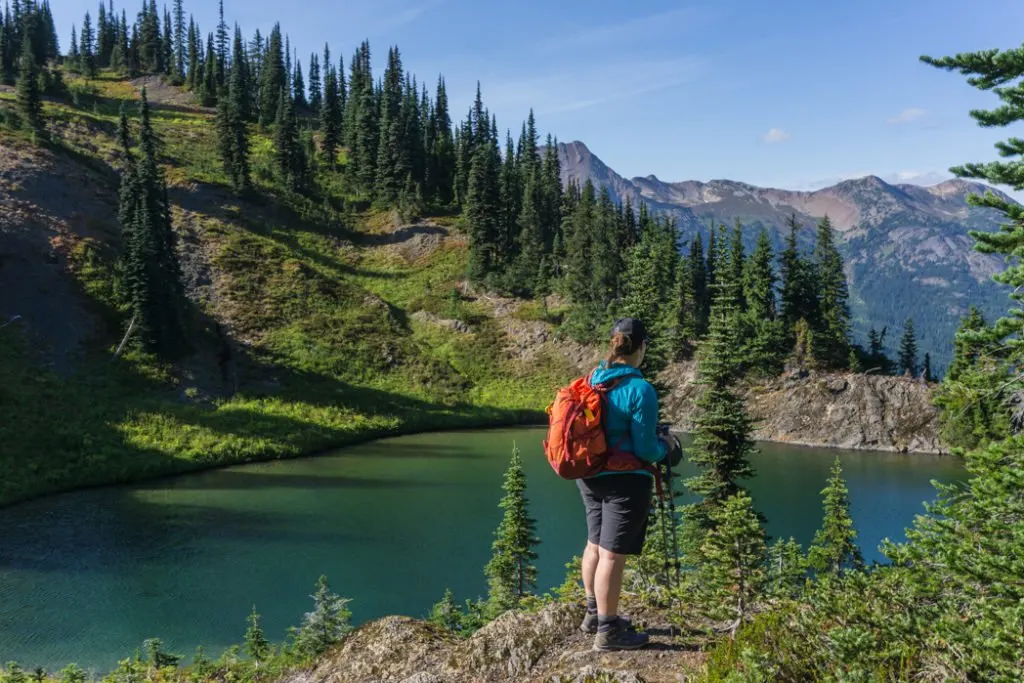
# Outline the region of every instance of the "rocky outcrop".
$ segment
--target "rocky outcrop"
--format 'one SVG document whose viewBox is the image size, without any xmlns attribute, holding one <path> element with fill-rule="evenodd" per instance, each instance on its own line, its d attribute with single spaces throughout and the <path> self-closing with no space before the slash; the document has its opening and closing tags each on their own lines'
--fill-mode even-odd
<svg viewBox="0 0 1024 683">
<path fill-rule="evenodd" d="M 674 683 L 696 670 L 703 658 L 699 653 L 664 636 L 666 629 L 650 628 L 654 642 L 647 650 L 628 653 L 599 653 L 591 650 L 593 637 L 579 633 L 578 626 L 583 614 L 582 607 L 570 604 L 553 604 L 533 613 L 509 612 L 490 623 L 468 639 L 455 639 L 429 624 L 402 617 L 387 617 L 361 627 L 338 649 L 328 655 L 313 670 L 296 673 L 284 679 L 283 683 Z"/>
<path fill-rule="evenodd" d="M 856 374 L 828 374 L 792 372 L 770 381 L 746 384 L 743 389 L 748 411 L 755 422 L 755 439 L 804 445 L 852 449 L 941 454 L 947 452 L 939 437 L 939 412 L 931 402 L 931 387 L 919 380 L 897 377 Z M 691 362 L 671 366 L 659 378 L 671 389 L 664 400 L 667 414 L 677 428 L 686 431 L 691 429 L 698 412 L 695 403 L 701 391 L 696 383 L 696 364 Z"/>
</svg>

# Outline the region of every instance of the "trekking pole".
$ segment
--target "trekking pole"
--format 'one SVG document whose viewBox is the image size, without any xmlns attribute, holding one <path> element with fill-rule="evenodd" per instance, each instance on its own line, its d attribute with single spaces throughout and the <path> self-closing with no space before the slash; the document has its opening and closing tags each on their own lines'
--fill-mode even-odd
<svg viewBox="0 0 1024 683">
<path fill-rule="evenodd" d="M 665 490 L 668 497 L 668 504 L 671 523 L 672 551 L 672 561 L 675 567 L 675 587 L 678 588 L 681 582 L 681 566 L 679 555 L 678 526 L 678 521 L 676 517 L 676 507 L 672 485 L 672 481 L 673 475 L 671 462 L 666 462 L 667 480 Z M 668 551 L 666 548 L 666 555 Z"/>
</svg>

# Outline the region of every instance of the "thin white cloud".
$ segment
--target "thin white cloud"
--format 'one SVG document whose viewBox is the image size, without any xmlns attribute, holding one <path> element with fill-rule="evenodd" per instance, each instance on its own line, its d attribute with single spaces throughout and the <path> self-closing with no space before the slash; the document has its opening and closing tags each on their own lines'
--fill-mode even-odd
<svg viewBox="0 0 1024 683">
<path fill-rule="evenodd" d="M 904 124 L 913 122 L 919 120 L 927 114 L 926 110 L 919 108 L 914 107 L 903 110 L 899 115 L 887 119 L 887 124 Z"/>
<path fill-rule="evenodd" d="M 620 44 L 640 39 L 650 40 L 654 35 L 667 33 L 678 34 L 679 31 L 698 26 L 710 20 L 712 15 L 708 7 L 689 6 L 635 18 L 617 23 L 586 27 L 568 32 L 560 32 L 544 38 L 534 45 L 535 49 L 541 51 L 556 51 L 596 46 L 606 49 L 611 44 Z"/>
<path fill-rule="evenodd" d="M 781 143 L 789 140 L 792 137 L 790 133 L 780 128 L 772 128 L 762 138 L 763 142 L 767 144 L 772 144 Z"/>
<path fill-rule="evenodd" d="M 426 0 L 418 3 L 400 3 L 392 6 L 389 11 L 382 12 L 373 26 L 374 32 L 384 32 L 415 23 L 430 10 L 446 2 L 446 0 Z"/>
<path fill-rule="evenodd" d="M 538 115 L 564 113 L 588 108 L 681 86 L 698 78 L 705 70 L 704 62 L 699 58 L 685 58 L 657 61 L 640 60 L 617 64 L 599 72 L 582 63 L 576 69 L 564 69 L 536 79 L 499 81 L 485 88 L 484 100 L 493 110 L 524 109 L 532 107 Z M 628 84 L 633 87 L 609 87 L 609 84 Z"/>
</svg>

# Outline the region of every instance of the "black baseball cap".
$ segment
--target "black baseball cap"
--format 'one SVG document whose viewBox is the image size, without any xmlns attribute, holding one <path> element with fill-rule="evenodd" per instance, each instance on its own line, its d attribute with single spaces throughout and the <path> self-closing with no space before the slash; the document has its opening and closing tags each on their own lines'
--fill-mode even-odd
<svg viewBox="0 0 1024 683">
<path fill-rule="evenodd" d="M 641 320 L 633 318 L 624 318 L 617 320 L 611 331 L 610 336 L 621 333 L 627 336 L 631 342 L 631 346 L 634 351 L 638 349 L 641 343 L 649 341 L 644 323 Z"/>
</svg>

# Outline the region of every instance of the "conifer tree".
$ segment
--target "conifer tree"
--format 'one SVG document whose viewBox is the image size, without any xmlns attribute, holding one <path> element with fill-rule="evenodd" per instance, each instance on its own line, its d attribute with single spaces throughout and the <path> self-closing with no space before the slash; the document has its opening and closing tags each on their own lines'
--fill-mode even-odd
<svg viewBox="0 0 1024 683">
<path fill-rule="evenodd" d="M 742 235 L 742 226 L 738 218 L 735 223 L 731 238 L 728 254 L 728 282 L 734 293 L 735 305 L 740 312 L 745 311 L 747 306 L 744 288 L 744 275 L 746 259 Z"/>
<path fill-rule="evenodd" d="M 189 90 L 198 93 L 201 86 L 200 69 L 201 71 L 201 59 L 200 54 L 201 50 L 200 39 L 198 29 L 193 18 L 190 15 L 190 22 L 188 36 L 188 71 L 187 82 Z"/>
<path fill-rule="evenodd" d="M 185 350 L 186 345 L 183 317 L 184 294 L 171 225 L 170 208 L 163 176 L 157 162 L 156 138 L 152 128 L 146 91 L 143 87 L 140 104 L 140 139 L 141 157 L 135 161 L 128 155 L 128 167 L 123 175 L 119 215 L 124 233 L 124 246 L 120 269 L 123 274 L 125 296 L 134 314 L 144 342 L 147 348 L 162 355 L 173 356 Z"/>
<path fill-rule="evenodd" d="M 1024 119 L 1024 105 L 1016 95 L 1020 88 L 1020 79 L 1024 74 L 1024 49 L 1018 47 L 1010 50 L 990 50 L 941 58 L 920 57 L 924 63 L 948 71 L 954 71 L 971 76 L 967 83 L 981 90 L 993 90 L 1002 102 L 1001 106 L 993 110 L 974 110 L 969 113 L 982 127 L 1004 127 Z M 972 195 L 967 198 L 971 205 L 992 208 L 1004 214 L 1009 220 L 998 232 L 968 231 L 976 242 L 975 249 L 981 253 L 1009 255 L 1019 253 L 1024 246 L 1024 210 L 1020 205 L 987 192 L 984 196 Z M 994 281 L 1011 287 L 1010 298 L 1016 305 L 1011 314 L 996 321 L 992 333 L 1005 346 L 1008 357 L 1016 360 L 1024 349 L 1024 317 L 1021 310 L 1024 306 L 1024 265 L 1014 260 L 1001 272 L 993 276 Z M 995 144 L 1004 160 L 985 163 L 971 163 L 951 168 L 950 172 L 958 177 L 979 179 L 997 185 L 1006 185 L 1018 191 L 1024 188 L 1024 166 L 1020 159 L 1024 149 L 1016 138 Z"/>
<path fill-rule="evenodd" d="M 82 73 L 88 79 L 95 79 L 97 72 L 95 50 L 95 36 L 92 25 L 90 13 L 86 12 L 83 22 L 80 35 L 79 52 L 79 57 Z"/>
<path fill-rule="evenodd" d="M 749 494 L 744 490 L 731 495 L 710 512 L 711 529 L 705 537 L 701 549 L 703 561 L 698 570 L 701 590 L 707 591 L 715 603 L 712 615 L 734 619 L 731 629 L 733 633 L 749 619 L 754 601 L 762 592 L 766 582 L 765 564 L 767 553 L 764 531 Z"/>
<path fill-rule="evenodd" d="M 753 428 L 742 398 L 735 391 L 734 384 L 742 372 L 739 342 L 737 335 L 739 315 L 732 298 L 726 288 L 718 285 L 712 310 L 709 335 L 701 346 L 697 383 L 702 389 L 696 404 L 700 411 L 693 428 L 693 446 L 689 452 L 689 459 L 700 472 L 685 482 L 688 489 L 704 499 L 685 508 L 684 541 L 689 555 L 698 554 L 692 561 L 700 563 L 699 549 L 706 534 L 715 524 L 712 512 L 722 506 L 725 500 L 742 491 L 741 480 L 753 477 L 754 471 L 748 459 L 757 451 L 751 437 Z"/>
<path fill-rule="evenodd" d="M 541 283 L 541 270 L 538 266 L 545 256 L 541 210 L 543 201 L 540 184 L 539 169 L 534 169 L 526 176 L 520 212 L 517 221 L 518 232 L 516 249 L 518 254 L 512 276 L 513 292 L 522 295 L 534 294 Z"/>
<path fill-rule="evenodd" d="M 388 65 L 384 73 L 381 96 L 380 113 L 379 140 L 377 155 L 377 166 L 375 188 L 377 200 L 384 205 L 389 206 L 395 203 L 408 170 L 402 148 L 404 131 L 401 116 L 403 69 L 399 50 L 393 47 L 389 50 Z"/>
<path fill-rule="evenodd" d="M 81 70 L 81 62 L 76 27 L 73 23 L 70 42 L 70 47 L 67 60 L 69 68 L 73 71 L 77 72 Z M 0 30 L 0 48 L 6 48 L 6 44 L 3 42 L 4 38 L 4 32 Z M 2 79 L 6 82 L 6 78 Z"/>
<path fill-rule="evenodd" d="M 833 229 L 829 219 L 826 215 L 818 224 L 814 266 L 814 281 L 818 293 L 819 309 L 814 319 L 817 323 L 813 348 L 818 361 L 831 368 L 843 368 L 847 366 L 850 353 L 849 333 L 850 327 L 850 315 L 848 303 L 848 287 L 841 256 L 835 245 Z"/>
<path fill-rule="evenodd" d="M 495 615 L 517 607 L 522 599 L 536 588 L 537 570 L 533 563 L 538 556 L 534 549 L 540 542 L 535 533 L 536 523 L 527 510 L 526 484 L 519 448 L 514 447 L 509 467 L 506 472 L 503 487 L 505 494 L 499 505 L 504 511 L 503 519 L 496 530 L 492 557 L 485 570 L 489 583 L 489 608 Z"/>
<path fill-rule="evenodd" d="M 742 319 L 741 336 L 744 352 L 751 368 L 769 376 L 775 375 L 784 356 L 785 336 L 782 322 L 777 319 L 776 277 L 772 265 L 774 256 L 767 231 L 762 229 L 757 244 L 744 269 L 744 289 L 748 308 Z"/>
<path fill-rule="evenodd" d="M 307 108 L 308 104 L 306 98 L 306 87 L 302 69 L 301 60 L 295 59 L 295 69 L 293 81 L 294 101 L 296 108 L 301 110 Z"/>
<path fill-rule="evenodd" d="M 163 34 L 161 42 L 162 55 L 161 60 L 162 73 L 169 76 L 173 76 L 174 63 L 173 42 L 173 36 L 171 16 L 165 7 L 164 11 L 163 28 Z"/>
<path fill-rule="evenodd" d="M 298 124 L 294 109 L 294 104 L 292 98 L 286 96 L 283 89 L 277 98 L 278 104 L 278 113 L 275 123 L 274 135 L 275 159 L 279 176 L 283 185 L 293 191 L 298 191 L 304 183 L 306 165 L 299 135 Z"/>
<path fill-rule="evenodd" d="M 106 66 L 112 47 L 109 41 L 111 34 L 107 26 L 107 19 L 106 8 L 103 2 L 100 2 L 97 19 L 96 36 L 96 56 L 97 66 L 101 67 Z"/>
<path fill-rule="evenodd" d="M 912 376 L 916 376 L 918 368 L 918 350 L 913 320 L 909 318 L 905 321 L 904 328 L 904 333 L 901 341 L 899 359 L 899 366 L 900 372 Z"/>
<path fill-rule="evenodd" d="M 802 319 L 810 321 L 811 315 L 811 302 L 808 297 L 809 289 L 809 265 L 804 259 L 800 252 L 797 239 L 797 231 L 801 228 L 793 214 L 786 225 L 790 228 L 786 243 L 786 247 L 780 257 L 781 267 L 781 316 L 788 332 L 791 334 L 797 322 Z"/>
<path fill-rule="evenodd" d="M 443 78 L 439 77 L 434 105 L 433 126 L 435 130 L 432 149 L 429 157 L 430 179 L 428 191 L 433 200 L 441 207 L 450 206 L 455 199 L 454 185 L 455 171 L 455 143 L 452 131 L 452 124 L 449 112 L 446 88 Z M 539 208 L 543 216 L 543 207 Z"/>
<path fill-rule="evenodd" d="M 174 16 L 174 68 L 175 80 L 180 83 L 184 83 L 186 76 L 186 30 L 184 20 L 184 13 L 183 0 L 174 0 L 173 10 Z"/>
<path fill-rule="evenodd" d="M 319 116 L 321 111 L 321 107 L 323 100 L 323 86 L 318 58 L 315 53 L 311 53 L 309 64 L 309 94 L 308 101 L 309 107 L 315 115 Z"/>
<path fill-rule="evenodd" d="M 228 27 L 224 18 L 224 11 L 223 0 L 219 0 L 219 4 L 218 13 L 219 19 L 216 31 L 216 80 L 219 87 L 226 86 L 226 74 L 228 58 L 228 40 L 229 42 Z"/>
<path fill-rule="evenodd" d="M 330 590 L 326 576 L 319 576 L 315 592 L 312 596 L 314 603 L 313 611 L 305 615 L 301 626 L 297 629 L 293 627 L 291 631 L 295 650 L 307 659 L 312 660 L 322 655 L 331 647 L 341 642 L 353 630 L 350 623 L 351 613 L 347 605 L 352 600 L 336 595 Z M 292 98 L 282 97 L 284 101 Z"/>
<path fill-rule="evenodd" d="M 698 338 L 705 336 L 708 329 L 711 300 L 710 291 L 708 286 L 706 266 L 702 236 L 697 231 L 691 244 L 689 259 L 693 282 L 692 286 L 697 316 L 695 324 L 696 332 Z"/>
<path fill-rule="evenodd" d="M 36 63 L 31 36 L 26 36 L 23 41 L 21 58 L 19 62 L 19 75 L 16 87 L 16 97 L 19 112 L 23 119 L 26 126 L 37 140 L 45 138 L 46 133 L 38 75 L 39 71 Z"/>
<path fill-rule="evenodd" d="M 450 589 L 446 589 L 441 601 L 440 601 L 433 606 L 428 621 L 437 625 L 449 633 L 456 634 L 461 631 L 462 623 L 462 613 L 458 606 Z"/>
<path fill-rule="evenodd" d="M 777 280 L 773 267 L 774 255 L 767 230 L 761 229 L 755 249 L 747 263 L 743 273 L 743 277 L 745 297 L 750 315 L 753 319 L 766 320 L 774 320 L 777 315 L 777 301 L 775 287 Z"/>
<path fill-rule="evenodd" d="M 831 470 L 831 474 L 826 486 L 821 492 L 824 498 L 824 516 L 822 528 L 817 531 L 808 554 L 809 565 L 817 572 L 837 574 L 847 569 L 857 570 L 863 567 L 863 558 L 856 542 L 857 536 L 849 510 L 850 505 L 848 490 L 842 474 L 841 461 L 837 458 Z"/>
<path fill-rule="evenodd" d="M 244 645 L 245 651 L 254 661 L 257 668 L 270 657 L 271 649 L 271 644 L 265 635 L 260 622 L 260 616 L 257 612 L 254 604 L 252 610 L 247 620 L 249 625 L 244 638 Z"/>
<path fill-rule="evenodd" d="M 800 545 L 793 537 L 785 540 L 779 539 L 768 548 L 767 589 L 768 594 L 777 598 L 788 599 L 797 598 L 806 583 L 808 563 Z"/>
<path fill-rule="evenodd" d="M 203 105 L 211 107 L 216 105 L 219 93 L 219 88 L 217 76 L 217 58 L 215 52 L 213 35 L 211 32 L 208 37 L 201 92 Z"/>
<path fill-rule="evenodd" d="M 489 123 L 484 122 L 485 138 L 480 141 L 474 154 L 469 176 L 466 201 L 464 210 L 470 236 L 470 254 L 469 275 L 472 280 L 481 281 L 494 270 L 498 260 L 497 247 L 499 238 L 500 194 L 500 173 L 501 161 L 496 137 L 490 133 Z"/>
<path fill-rule="evenodd" d="M 676 269 L 676 273 L 673 302 L 670 308 L 672 312 L 674 335 L 671 352 L 672 360 L 679 360 L 690 357 L 698 336 L 697 329 L 699 314 L 697 301 L 693 289 L 693 265 L 691 259 L 687 257 L 680 257 Z M 627 207 L 626 216 L 629 217 L 631 210 Z"/>
<path fill-rule="evenodd" d="M 237 115 L 243 123 L 252 120 L 254 116 L 254 105 L 252 99 L 253 90 L 251 69 L 247 58 L 240 28 L 236 24 L 234 34 L 232 50 L 231 68 L 229 82 L 229 87 L 236 109 Z"/>
<path fill-rule="evenodd" d="M 248 130 L 244 113 L 248 89 L 240 33 L 236 31 L 234 46 L 234 65 L 231 71 L 230 82 L 226 92 L 222 92 L 218 105 L 216 124 L 222 161 L 226 172 L 231 179 L 233 186 L 237 192 L 247 189 L 250 183 L 249 146 Z"/>
<path fill-rule="evenodd" d="M 279 24 L 275 24 L 270 36 L 265 56 L 262 63 L 261 72 L 261 84 L 259 100 L 260 106 L 260 116 L 259 121 L 262 126 L 266 127 L 273 123 L 280 109 L 280 99 L 286 83 L 281 31 Z"/>
<path fill-rule="evenodd" d="M 926 352 L 924 357 L 923 372 L 923 379 L 927 382 L 934 382 L 934 377 L 930 352 Z"/>
<path fill-rule="evenodd" d="M 322 146 L 323 154 L 329 168 L 333 169 L 336 162 L 338 148 L 341 142 L 342 132 L 341 128 L 342 120 L 342 113 L 338 90 L 337 74 L 329 64 L 325 69 L 325 84 L 323 104 L 320 110 L 320 127 L 322 134 Z"/>
<path fill-rule="evenodd" d="M 371 68 L 371 55 L 369 43 L 364 41 L 357 53 L 352 65 L 353 73 L 350 83 L 351 95 L 349 99 L 350 116 L 345 128 L 350 140 L 348 145 L 351 151 L 349 168 L 357 187 L 367 195 L 373 190 L 377 167 L 378 146 L 380 138 L 378 115 L 379 110 Z M 341 88 L 339 79 L 339 93 Z"/>
</svg>

